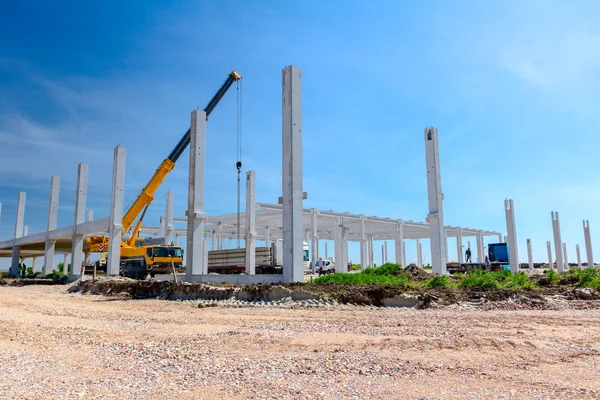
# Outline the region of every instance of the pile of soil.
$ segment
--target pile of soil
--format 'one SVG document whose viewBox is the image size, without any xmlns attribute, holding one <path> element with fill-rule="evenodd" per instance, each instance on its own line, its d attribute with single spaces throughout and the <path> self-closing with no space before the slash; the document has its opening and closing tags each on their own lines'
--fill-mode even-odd
<svg viewBox="0 0 600 400">
<path fill-rule="evenodd" d="M 431 273 L 428 272 L 419 267 L 415 264 L 411 264 L 407 266 L 399 273 L 406 273 L 413 278 L 413 279 L 418 281 L 430 279 L 436 276 L 437 276 L 437 274 Z"/>
</svg>

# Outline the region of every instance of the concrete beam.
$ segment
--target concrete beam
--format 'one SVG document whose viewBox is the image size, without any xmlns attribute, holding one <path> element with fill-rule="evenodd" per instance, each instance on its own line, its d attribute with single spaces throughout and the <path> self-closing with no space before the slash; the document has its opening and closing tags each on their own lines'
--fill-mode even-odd
<svg viewBox="0 0 600 400">
<path fill-rule="evenodd" d="M 246 244 L 245 267 L 245 271 L 247 275 L 255 275 L 256 260 L 255 256 L 256 238 L 256 187 L 255 182 L 256 176 L 255 171 L 251 170 L 246 172 L 246 235 L 245 240 Z"/>
<path fill-rule="evenodd" d="M 71 271 L 69 279 L 72 281 L 81 277 L 81 268 L 83 261 L 83 235 L 77 234 L 77 225 L 81 223 L 85 223 L 85 219 L 87 192 L 88 168 L 87 164 L 80 163 L 78 167 L 75 208 L 74 215 L 74 220 L 72 240 L 71 265 Z"/>
<path fill-rule="evenodd" d="M 590 228 L 589 224 L 589 220 L 583 220 L 584 235 L 585 241 L 586 250 L 587 264 L 588 267 L 594 267 L 593 254 L 591 240 Z"/>
<path fill-rule="evenodd" d="M 284 282 L 303 282 L 303 242 L 302 238 L 303 224 L 302 220 L 303 208 L 302 153 L 302 107 L 301 72 L 299 68 L 292 66 L 287 66 L 282 73 L 282 168 L 283 172 L 282 181 L 283 207 L 283 274 Z"/>
<path fill-rule="evenodd" d="M 191 281 L 192 276 L 206 273 L 208 270 L 208 266 L 204 264 L 205 242 L 203 237 L 204 233 L 204 222 L 206 218 L 204 211 L 204 193 L 205 171 L 206 141 L 206 112 L 199 110 L 194 110 L 191 114 L 190 143 L 190 149 L 188 191 L 188 208 L 186 214 L 188 219 L 187 224 L 186 280 Z"/>
<path fill-rule="evenodd" d="M 446 254 L 447 242 L 443 216 L 443 194 L 441 184 L 440 164 L 438 144 L 438 135 L 437 128 L 425 128 L 424 133 L 426 156 L 426 167 L 428 191 L 429 214 L 427 216 L 427 221 L 430 226 L 430 237 L 432 268 L 433 272 L 444 275 L 447 274 L 447 263 Z"/>
<path fill-rule="evenodd" d="M 515 216 L 514 204 L 513 199 L 505 199 L 505 210 L 507 229 L 507 242 L 509 249 L 510 266 L 512 274 L 518 273 L 519 271 L 518 247 L 517 242 L 517 238 Z"/>
<path fill-rule="evenodd" d="M 556 259 L 557 271 L 560 272 L 564 272 L 564 261 L 562 247 L 562 242 L 560 228 L 559 213 L 552 211 L 551 214 L 553 229 L 554 239 L 554 243 Z"/>
<path fill-rule="evenodd" d="M 45 235 L 45 246 L 44 259 L 43 274 L 46 275 L 50 274 L 53 270 L 54 264 L 55 244 L 55 240 L 51 240 L 49 236 L 49 232 L 56 229 L 57 225 L 60 180 L 60 176 L 51 176 L 51 183 L 49 203 L 47 229 Z"/>
<path fill-rule="evenodd" d="M 107 275 L 112 276 L 118 276 L 120 272 L 120 260 L 121 238 L 123 234 L 123 228 L 122 224 L 123 216 L 125 173 L 126 153 L 126 148 L 117 145 L 114 149 L 113 171 L 111 197 L 111 204 L 109 220 L 109 245 L 107 263 Z"/>
</svg>

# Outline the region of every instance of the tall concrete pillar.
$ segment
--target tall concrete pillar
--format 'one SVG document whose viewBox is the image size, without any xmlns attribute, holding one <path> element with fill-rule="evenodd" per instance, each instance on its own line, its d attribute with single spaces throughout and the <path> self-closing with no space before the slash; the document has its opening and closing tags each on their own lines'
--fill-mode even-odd
<svg viewBox="0 0 600 400">
<path fill-rule="evenodd" d="M 211 250 L 216 250 L 217 246 L 216 245 L 216 230 L 213 229 L 211 233 L 211 247 L 210 245 Z"/>
<path fill-rule="evenodd" d="M 438 145 L 438 135 L 437 128 L 425 128 L 424 133 L 426 156 L 426 166 L 428 190 L 429 213 L 426 217 L 430 227 L 430 238 L 432 267 L 433 273 L 443 274 L 447 274 L 447 264 L 446 253 L 447 243 L 443 215 L 443 195 L 441 185 L 440 163 Z"/>
<path fill-rule="evenodd" d="M 251 170 L 246 172 L 246 235 L 245 239 L 246 243 L 245 272 L 249 275 L 254 275 L 256 267 L 255 253 L 256 231 L 256 197 L 255 184 L 256 176 L 255 171 Z"/>
<path fill-rule="evenodd" d="M 24 225 L 23 230 L 23 237 L 29 236 L 28 235 L 28 225 Z"/>
<path fill-rule="evenodd" d="M 65 253 L 63 256 L 63 264 L 62 273 L 63 275 L 67 275 L 69 271 L 68 268 L 68 253 Z M 71 265 L 71 269 L 73 269 L 73 265 Z"/>
<path fill-rule="evenodd" d="M 551 211 L 554 239 L 554 243 L 556 259 L 557 271 L 560 272 L 564 272 L 564 261 L 562 247 L 562 241 L 561 237 L 559 216 L 558 212 Z"/>
<path fill-rule="evenodd" d="M 324 243 L 324 247 L 325 259 L 328 259 L 328 243 L 326 240 Z"/>
<path fill-rule="evenodd" d="M 405 258 L 404 255 L 404 249 L 403 245 L 404 239 L 404 221 L 400 220 L 396 225 L 396 233 L 394 246 L 395 248 L 395 263 L 402 265 L 404 268 L 405 266 L 403 263 Z"/>
<path fill-rule="evenodd" d="M 344 247 L 346 244 L 345 237 L 346 235 L 342 217 L 338 217 L 338 225 L 336 229 L 335 250 L 336 272 L 347 272 L 347 250 L 345 251 Z"/>
<path fill-rule="evenodd" d="M 186 212 L 187 218 L 187 235 L 186 280 L 190 281 L 193 275 L 201 274 L 208 271 L 207 265 L 204 265 L 205 242 L 203 237 L 204 231 L 204 222 L 206 218 L 204 211 L 204 192 L 205 170 L 206 142 L 206 112 L 199 110 L 194 110 L 191 114 L 190 141 L 190 150 L 188 192 L 188 208 Z"/>
<path fill-rule="evenodd" d="M 301 72 L 299 68 L 292 66 L 287 66 L 282 73 L 282 168 L 283 172 L 282 181 L 283 205 L 283 281 L 288 282 L 303 282 L 303 245 L 302 236 L 303 224 L 302 220 L 303 206 L 302 155 L 302 107 Z"/>
<path fill-rule="evenodd" d="M 174 196 L 172 190 L 168 190 L 166 197 L 165 224 L 165 229 L 164 244 L 168 245 L 172 242 L 172 238 L 174 230 L 174 223 L 173 219 L 174 209 Z"/>
<path fill-rule="evenodd" d="M 479 263 L 483 263 L 484 261 L 484 257 L 482 249 L 483 248 L 481 235 L 480 234 L 478 231 L 476 235 L 477 256 L 477 262 Z"/>
<path fill-rule="evenodd" d="M 514 274 L 519 272 L 519 263 L 518 254 L 517 237 L 516 230 L 515 215 L 514 204 L 513 199 L 505 199 L 505 210 L 507 229 L 507 243 L 509 248 L 509 252 L 510 264 L 511 272 Z"/>
<path fill-rule="evenodd" d="M 88 165 L 81 162 L 78 166 L 77 184 L 76 191 L 74 218 L 72 241 L 71 262 L 71 270 L 69 278 L 72 281 L 80 278 L 81 274 L 81 268 L 83 261 L 83 244 L 84 236 L 76 234 L 77 225 L 85 222 L 86 210 L 87 189 L 88 171 Z"/>
<path fill-rule="evenodd" d="M 503 240 L 503 237 L 500 233 L 500 235 L 498 235 L 498 241 L 500 244 Z"/>
<path fill-rule="evenodd" d="M 592 250 L 591 237 L 590 231 L 589 220 L 583 220 L 584 235 L 585 241 L 586 250 L 587 264 L 588 267 L 594 267 L 593 254 Z"/>
<path fill-rule="evenodd" d="M 160 216 L 159 223 L 159 231 L 160 229 L 159 237 L 163 238 L 163 244 L 165 244 L 165 241 L 167 234 L 166 220 L 165 216 Z M 133 230 L 133 227 L 134 226 L 130 227 L 130 234 Z"/>
<path fill-rule="evenodd" d="M 318 260 L 318 214 L 317 210 L 313 208 L 311 216 L 311 270 L 314 275 L 316 268 L 316 263 Z"/>
<path fill-rule="evenodd" d="M 552 249 L 551 242 L 547 240 L 547 244 L 548 260 L 549 262 L 548 267 L 551 271 L 553 268 L 553 264 Z"/>
<path fill-rule="evenodd" d="M 534 269 L 533 262 L 532 250 L 531 239 L 527 239 L 527 246 L 528 258 L 529 270 L 533 270 Z"/>
<path fill-rule="evenodd" d="M 463 253 L 462 228 L 458 226 L 457 231 L 457 255 L 458 261 L 461 265 L 464 262 Z"/>
<path fill-rule="evenodd" d="M 87 211 L 87 221 L 89 222 L 94 220 L 94 211 L 90 209 L 90 210 Z"/>
<path fill-rule="evenodd" d="M 120 271 L 120 255 L 121 239 L 123 232 L 123 227 L 122 223 L 123 217 L 124 190 L 126 151 L 125 147 L 117 146 L 114 149 L 113 171 L 111 195 L 111 204 L 109 220 L 109 239 L 107 263 L 107 276 L 118 276 Z"/>
<path fill-rule="evenodd" d="M 48 232 L 57 228 L 57 223 L 60 180 L 60 176 L 51 176 L 51 183 L 49 203 L 48 214 L 48 219 L 46 232 L 45 245 L 44 259 L 43 274 L 46 275 L 52 273 L 54 266 L 55 244 L 55 240 L 50 240 Z"/>
<path fill-rule="evenodd" d="M 363 271 L 367 268 L 368 264 L 367 244 L 366 229 L 366 224 L 364 215 L 360 215 L 360 253 L 361 271 Z"/>
<path fill-rule="evenodd" d="M 483 263 L 485 260 L 486 251 L 485 242 L 485 238 L 482 230 L 479 233 L 480 239 L 480 243 L 481 249 L 480 249 L 482 261 Z"/>
<path fill-rule="evenodd" d="M 218 236 L 217 243 L 217 248 L 218 250 L 222 250 L 223 246 L 223 227 L 222 222 L 219 221 L 217 225 L 217 232 Z"/>
<path fill-rule="evenodd" d="M 348 266 L 349 262 L 348 245 L 347 235 L 350 229 L 343 224 L 343 218 L 342 221 L 342 247 L 343 263 L 344 267 L 343 271 L 345 272 L 349 272 Z"/>
<path fill-rule="evenodd" d="M 563 251 L 564 264 L 564 268 L 566 271 L 569 267 L 567 253 L 567 248 L 566 243 L 563 243 L 562 245 Z"/>
<path fill-rule="evenodd" d="M 403 253 L 402 266 L 405 267 L 406 265 L 406 241 L 403 241 L 402 246 Z"/>
<path fill-rule="evenodd" d="M 384 263 L 388 263 L 388 250 L 387 241 L 384 241 Z"/>
<path fill-rule="evenodd" d="M 422 247 L 421 243 L 419 239 L 417 239 L 416 242 L 417 263 L 417 266 L 421 268 L 422 268 Z"/>
<path fill-rule="evenodd" d="M 373 267 L 375 266 L 375 262 L 374 257 L 375 256 L 374 251 L 374 242 L 373 235 L 369 235 L 368 239 L 369 245 L 369 266 Z"/>
<path fill-rule="evenodd" d="M 26 192 L 18 192 L 18 198 L 16 214 L 16 218 L 14 236 L 14 240 L 23 237 L 24 223 L 24 217 L 26 196 Z M 10 276 L 17 276 L 19 273 L 19 269 L 21 261 L 20 256 L 20 247 L 16 246 L 13 249 L 13 255 L 11 263 L 10 272 Z"/>
<path fill-rule="evenodd" d="M 32 257 L 32 262 L 31 266 L 32 270 L 32 273 L 35 273 L 36 271 L 36 263 L 37 257 Z"/>
<path fill-rule="evenodd" d="M 576 244 L 576 253 L 578 268 L 580 268 L 581 270 L 582 266 L 581 259 L 580 248 L 579 244 Z"/>
<path fill-rule="evenodd" d="M 270 229 L 270 228 L 268 225 L 266 228 L 265 245 L 267 246 L 271 246 Z M 326 245 L 327 247 L 327 244 Z"/>
</svg>

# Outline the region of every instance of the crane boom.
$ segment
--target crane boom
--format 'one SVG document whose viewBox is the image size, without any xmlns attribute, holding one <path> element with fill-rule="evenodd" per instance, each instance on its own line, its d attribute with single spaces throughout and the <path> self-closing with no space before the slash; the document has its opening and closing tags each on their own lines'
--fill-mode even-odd
<svg viewBox="0 0 600 400">
<path fill-rule="evenodd" d="M 122 223 L 123 228 L 123 232 L 127 232 L 141 211 L 151 203 L 154 199 L 154 195 L 170 171 L 174 169 L 175 163 L 190 143 L 190 129 L 188 129 L 168 157 L 159 166 L 149 181 L 124 215 Z M 234 70 L 232 70 L 223 84 L 204 109 L 207 119 L 210 114 L 215 108 L 233 83 L 233 82 L 241 80 L 242 77 Z"/>
</svg>

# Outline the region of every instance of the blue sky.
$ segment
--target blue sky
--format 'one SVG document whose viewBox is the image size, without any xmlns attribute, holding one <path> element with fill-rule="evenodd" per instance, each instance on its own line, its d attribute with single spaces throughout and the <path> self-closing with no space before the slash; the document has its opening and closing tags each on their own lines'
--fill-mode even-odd
<svg viewBox="0 0 600 400">
<path fill-rule="evenodd" d="M 423 127 L 438 127 L 446 224 L 505 231 L 504 198 L 514 198 L 521 260 L 527 260 L 525 238 L 532 238 L 535 261 L 546 261 L 546 240 L 552 240 L 550 211 L 560 211 L 563 241 L 568 244 L 570 260 L 575 260 L 575 244 L 579 243 L 585 260 L 582 219 L 589 219 L 595 249 L 600 243 L 600 181 L 597 172 L 600 76 L 600 31 L 596 19 L 600 9 L 598 2 L 522 1 L 427 1 L 415 3 L 392 1 L 263 1 L 252 2 L 228 1 L 183 2 L 145 1 L 104 1 L 43 3 L 26 1 L 3 4 L 0 9 L 0 173 L 0 240 L 13 235 L 17 191 L 27 191 L 26 223 L 33 234 L 46 226 L 50 175 L 61 175 L 59 227 L 72 224 L 77 163 L 89 163 L 88 207 L 95 210 L 96 219 L 108 215 L 113 147 L 118 144 L 127 148 L 126 205 L 134 197 L 188 127 L 191 109 L 203 108 L 233 68 L 244 76 L 243 155 L 244 168 L 257 170 L 257 200 L 275 203 L 281 191 L 281 69 L 293 63 L 303 71 L 303 152 L 305 206 L 424 221 L 427 207 Z M 236 103 L 233 89 L 216 109 L 209 120 L 205 212 L 212 215 L 236 211 L 235 133 Z M 164 211 L 166 189 L 174 189 L 176 214 L 183 215 L 187 202 L 187 151 L 156 195 L 145 221 L 154 226 Z M 358 245 L 350 246 L 350 259 L 359 260 Z M 407 243 L 408 261 L 414 261 L 414 243 Z M 450 259 L 456 259 L 454 241 L 450 240 Z"/>
</svg>

